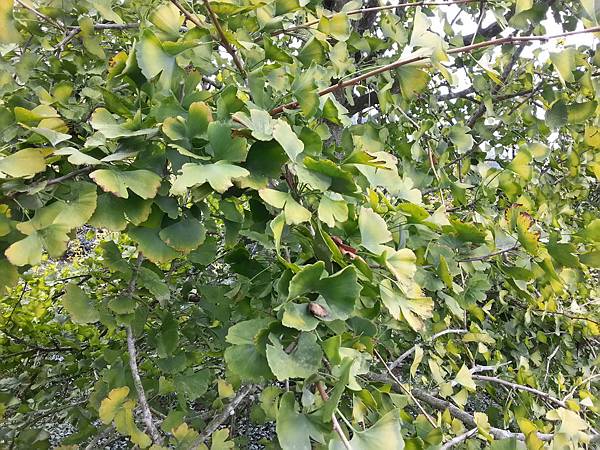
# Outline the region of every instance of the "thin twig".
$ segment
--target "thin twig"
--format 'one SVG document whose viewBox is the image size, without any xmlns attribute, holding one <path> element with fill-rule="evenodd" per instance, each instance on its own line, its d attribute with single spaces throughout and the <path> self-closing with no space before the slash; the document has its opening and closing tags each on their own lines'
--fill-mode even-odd
<svg viewBox="0 0 600 450">
<path fill-rule="evenodd" d="M 21 0 L 15 0 L 15 2 L 24 8 L 30 11 L 40 19 L 46 22 L 63 31 L 64 31 L 65 27 L 53 19 L 40 12 L 31 6 Z"/>
<path fill-rule="evenodd" d="M 464 262 L 483 261 L 493 257 L 496 256 L 511 252 L 519 248 L 519 244 L 516 244 L 512 246 L 511 247 L 493 252 L 485 255 L 473 257 L 470 257 L 456 261 L 460 263 Z"/>
<path fill-rule="evenodd" d="M 578 30 L 559 34 L 539 36 L 511 36 L 494 39 L 448 50 L 446 54 L 453 54 L 466 53 L 489 47 L 502 45 L 519 43 L 526 44 L 539 41 L 544 42 L 550 40 L 574 35 L 578 34 L 600 32 L 600 25 L 582 30 Z M 358 76 L 330 86 L 318 92 L 319 97 L 347 87 L 355 85 L 365 80 L 400 67 L 429 59 L 431 56 L 421 55 L 404 58 L 370 71 Z M 299 101 L 293 101 L 270 110 L 270 114 L 273 116 L 279 115 L 287 109 L 291 110 L 299 108 Z"/>
<path fill-rule="evenodd" d="M 429 415 L 421 404 L 417 400 L 413 395 L 411 391 L 404 386 L 396 376 L 378 352 L 374 349 L 374 353 L 383 365 L 388 373 L 401 389 L 408 395 L 421 411 L 425 416 L 430 423 L 434 428 L 438 427 L 433 418 Z"/>
<path fill-rule="evenodd" d="M 236 395 L 225 407 L 221 413 L 217 414 L 195 441 L 190 446 L 190 448 L 196 448 L 206 441 L 218 428 L 223 423 L 227 420 L 244 398 L 248 395 L 255 389 L 255 385 L 246 385 L 240 389 Z"/>
<path fill-rule="evenodd" d="M 137 392 L 143 420 L 153 440 L 157 444 L 162 445 L 162 438 L 154 423 L 154 420 L 148 404 L 147 399 L 140 375 L 139 369 L 137 363 L 137 351 L 135 345 L 135 339 L 131 325 L 127 325 L 126 329 L 127 333 L 127 345 L 129 356 L 129 363 L 135 388 Z M 137 259 L 126 294 L 130 298 L 135 290 L 138 273 L 144 258 L 140 251 Z"/>
<path fill-rule="evenodd" d="M 98 443 L 103 439 L 107 437 L 114 429 L 114 425 L 109 425 L 111 426 L 108 426 L 101 432 L 96 435 L 85 448 L 85 450 L 94 450 L 98 448 Z"/>
<path fill-rule="evenodd" d="M 203 0 L 204 5 L 209 13 L 211 20 L 217 31 L 220 37 L 222 45 L 231 56 L 233 61 L 241 75 L 245 77 L 246 73 L 236 51 L 229 42 L 222 28 L 217 16 L 211 8 L 208 0 Z M 191 13 L 177 0 L 170 0 L 184 15 L 190 21 L 200 28 L 204 28 L 204 25 L 200 22 L 196 16 Z"/>
<path fill-rule="evenodd" d="M 464 334 L 468 332 L 466 329 L 446 329 L 431 336 L 426 342 L 428 343 L 433 341 L 438 338 L 447 334 Z M 406 351 L 390 364 L 389 367 L 392 370 L 396 368 L 399 365 L 407 358 L 414 353 L 418 345 L 418 344 Z"/>
<path fill-rule="evenodd" d="M 338 421 L 334 412 L 332 415 L 332 425 L 334 430 L 338 435 L 344 446 L 348 450 L 352 450 L 352 446 L 346 437 Z M 322 382 L 318 381 L 316 385 L 320 395 L 323 401 L 328 401 L 329 397 L 324 387 Z"/>
<path fill-rule="evenodd" d="M 424 6 L 426 7 L 431 6 L 443 6 L 470 3 L 476 2 L 481 0 L 453 0 L 455 1 L 437 2 L 430 2 L 424 1 L 405 3 L 397 5 L 388 5 L 358 9 L 345 12 L 346 15 L 356 15 L 365 13 L 404 8 Z M 319 23 L 321 19 L 315 19 L 296 26 L 285 29 L 275 31 L 271 33 L 271 36 L 275 36 L 302 29 L 308 28 Z M 334 16 L 332 15 L 324 15 L 325 18 L 330 19 Z"/>
<path fill-rule="evenodd" d="M 562 401 L 565 402 L 574 395 L 574 394 L 580 386 L 596 378 L 600 377 L 600 373 L 589 376 L 575 386 L 563 399 Z"/>
<path fill-rule="evenodd" d="M 566 408 L 565 402 L 558 399 L 545 392 L 539 390 L 531 387 L 515 383 L 501 379 L 500 378 L 482 375 L 476 375 L 472 375 L 473 380 L 485 381 L 502 385 L 518 390 L 528 392 L 562 407 Z"/>
<path fill-rule="evenodd" d="M 470 437 L 476 434 L 478 430 L 478 428 L 474 428 L 462 434 L 455 437 L 444 444 L 439 450 L 447 450 L 461 443 Z"/>
</svg>

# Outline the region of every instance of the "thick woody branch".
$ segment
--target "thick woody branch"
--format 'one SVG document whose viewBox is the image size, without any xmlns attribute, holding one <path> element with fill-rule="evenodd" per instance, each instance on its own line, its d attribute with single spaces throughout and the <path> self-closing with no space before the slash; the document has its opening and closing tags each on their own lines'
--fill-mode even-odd
<svg viewBox="0 0 600 450">
<path fill-rule="evenodd" d="M 589 33 L 600 32 L 600 26 L 595 26 L 587 29 L 551 35 L 537 36 L 511 36 L 489 40 L 466 46 L 450 49 L 445 53 L 452 54 L 469 53 L 483 48 L 492 47 L 509 44 L 526 44 L 534 42 L 545 42 L 549 40 L 580 34 Z M 428 60 L 430 56 L 420 55 L 407 58 L 402 58 L 392 63 L 380 67 L 353 78 L 347 80 L 328 87 L 318 92 L 319 97 L 347 87 L 354 86 L 365 80 L 390 71 L 400 67 L 422 61 Z M 287 110 L 297 109 L 299 106 L 299 101 L 293 101 L 275 108 L 270 111 L 271 115 L 276 116 Z"/>
<path fill-rule="evenodd" d="M 215 416 L 211 422 L 206 427 L 196 440 L 190 445 L 190 448 L 197 448 L 203 443 L 231 416 L 242 401 L 248 395 L 255 389 L 255 385 L 246 385 L 241 388 L 233 399 L 225 407 L 222 412 Z"/>
<path fill-rule="evenodd" d="M 487 376 L 483 375 L 472 375 L 473 380 L 485 381 L 488 382 L 498 384 L 509 387 L 513 389 L 519 390 L 523 391 L 528 392 L 553 403 L 564 408 L 567 407 L 565 402 L 556 398 L 545 392 L 532 388 L 528 386 L 522 385 L 504 380 L 496 377 Z"/>
<path fill-rule="evenodd" d="M 131 325 L 127 325 L 126 329 L 127 333 L 127 345 L 129 356 L 129 363 L 135 388 L 138 395 L 139 404 L 142 411 L 142 418 L 153 440 L 157 444 L 162 445 L 162 438 L 156 427 L 147 399 L 140 375 L 139 369 L 137 363 L 137 351 L 135 345 L 135 339 Z M 144 258 L 140 252 L 130 280 L 126 295 L 132 296 L 135 289 L 138 273 Z"/>
</svg>

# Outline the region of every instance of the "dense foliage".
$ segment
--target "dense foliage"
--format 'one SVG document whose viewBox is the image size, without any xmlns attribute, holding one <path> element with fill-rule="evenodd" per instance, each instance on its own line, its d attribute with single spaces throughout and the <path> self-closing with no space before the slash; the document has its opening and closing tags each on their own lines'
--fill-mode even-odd
<svg viewBox="0 0 600 450">
<path fill-rule="evenodd" d="M 285 450 L 332 449 L 589 449 L 600 443 L 600 280 L 600 107 L 599 4 L 593 0 L 490 0 L 411 3 L 392 7 L 376 1 L 304 0 L 121 0 L 0 0 L 0 448 L 41 449 L 51 446 L 43 418 L 72 424 L 77 431 L 62 441 L 62 448 L 95 448 L 101 438 L 122 434 L 137 448 L 224 449 L 248 445 L 235 431 L 235 414 L 249 415 L 255 423 L 276 421 L 277 439 L 264 445 Z M 569 44 L 569 34 L 587 45 Z"/>
</svg>

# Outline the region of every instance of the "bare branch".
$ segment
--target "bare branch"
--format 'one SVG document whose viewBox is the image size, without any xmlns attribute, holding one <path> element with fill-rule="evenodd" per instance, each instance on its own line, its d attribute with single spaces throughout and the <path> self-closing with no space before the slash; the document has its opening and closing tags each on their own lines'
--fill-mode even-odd
<svg viewBox="0 0 600 450">
<path fill-rule="evenodd" d="M 346 437 L 334 413 L 332 415 L 332 425 L 334 430 L 338 435 L 344 446 L 348 450 L 352 450 L 352 446 Z M 322 383 L 320 381 L 315 384 L 323 401 L 328 401 L 329 397 Z"/>
<path fill-rule="evenodd" d="M 567 407 L 565 402 L 558 399 L 545 392 L 523 385 L 511 382 L 495 377 L 474 374 L 472 376 L 473 380 L 485 381 L 502 385 L 518 390 L 529 392 L 553 403 L 564 408 Z"/>
<path fill-rule="evenodd" d="M 216 415 L 211 422 L 207 425 L 205 429 L 199 436 L 190 446 L 190 448 L 196 448 L 206 441 L 218 428 L 222 424 L 232 415 L 235 410 L 245 397 L 251 393 L 255 389 L 256 385 L 246 385 L 240 389 L 234 398 L 225 407 L 222 412 Z"/>
<path fill-rule="evenodd" d="M 427 343 L 431 342 L 440 337 L 449 334 L 464 334 L 468 332 L 466 329 L 447 329 L 433 335 L 426 341 Z M 416 348 L 417 348 L 418 344 L 406 351 L 390 364 L 389 367 L 392 370 L 402 363 L 406 359 L 415 352 Z"/>
<path fill-rule="evenodd" d="M 552 35 L 534 36 L 511 36 L 499 38 L 481 42 L 471 45 L 451 49 L 446 52 L 448 54 L 454 54 L 467 53 L 484 48 L 510 44 L 526 44 L 540 41 L 545 42 L 549 40 L 570 36 L 578 34 L 600 32 L 600 26 Z M 347 87 L 356 85 L 365 80 L 400 67 L 429 59 L 429 56 L 422 55 L 399 59 L 394 62 L 380 67 L 353 78 L 338 83 L 318 92 L 319 97 Z M 299 107 L 299 101 L 293 101 L 270 110 L 270 114 L 274 116 L 279 115 L 287 109 L 293 110 Z"/>
<path fill-rule="evenodd" d="M 425 416 L 430 423 L 434 428 L 437 428 L 437 425 L 433 419 L 426 411 L 423 407 L 412 394 L 411 390 L 407 389 L 400 381 L 392 371 L 381 356 L 377 351 L 378 350 L 373 349 L 374 353 L 383 365 L 388 373 L 396 383 L 399 388 L 409 396 L 412 400 Z"/>
<path fill-rule="evenodd" d="M 158 430 L 155 425 L 151 410 L 148 404 L 137 363 L 137 351 L 135 345 L 135 339 L 131 325 L 127 325 L 126 329 L 127 333 L 127 345 L 129 356 L 129 363 L 135 388 L 137 392 L 143 419 L 144 422 L 154 442 L 162 446 L 162 438 Z M 139 253 L 126 294 L 131 297 L 135 289 L 138 273 L 144 258 L 141 252 Z"/>
<path fill-rule="evenodd" d="M 474 428 L 470 430 L 460 435 L 459 435 L 445 443 L 441 448 L 440 446 L 440 450 L 447 450 L 461 443 L 470 437 L 476 434 L 478 430 L 477 428 Z"/>
</svg>

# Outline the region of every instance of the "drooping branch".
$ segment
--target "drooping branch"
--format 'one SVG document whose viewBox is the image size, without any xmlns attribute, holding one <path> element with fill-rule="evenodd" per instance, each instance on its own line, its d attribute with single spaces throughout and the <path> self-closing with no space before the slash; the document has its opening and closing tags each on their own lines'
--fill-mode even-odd
<svg viewBox="0 0 600 450">
<path fill-rule="evenodd" d="M 139 369 L 137 363 L 137 352 L 135 344 L 135 339 L 131 325 L 127 325 L 126 329 L 127 335 L 127 345 L 129 356 L 129 363 L 135 388 L 138 395 L 143 420 L 153 440 L 157 444 L 162 445 L 162 438 L 155 424 L 147 399 L 140 375 Z M 139 253 L 126 294 L 130 298 L 135 290 L 138 273 L 144 258 L 141 252 Z"/>
<path fill-rule="evenodd" d="M 483 48 L 492 47 L 509 44 L 527 44 L 535 42 L 545 42 L 549 40 L 556 39 L 579 34 L 600 32 L 600 26 L 595 26 L 583 30 L 579 30 L 552 35 L 534 36 L 511 36 L 499 38 L 481 42 L 471 45 L 450 49 L 445 53 L 452 54 L 469 53 Z M 390 71 L 400 67 L 429 59 L 429 56 L 423 55 L 419 55 L 406 58 L 401 58 L 394 62 L 333 85 L 318 92 L 319 97 L 347 87 L 354 86 L 365 80 Z M 270 114 L 274 116 L 278 115 L 287 110 L 297 109 L 299 106 L 299 101 L 293 101 L 270 110 Z"/>
<path fill-rule="evenodd" d="M 331 417 L 332 421 L 332 425 L 334 430 L 338 435 L 344 446 L 348 450 L 352 450 L 352 446 L 345 435 L 336 417 L 334 412 Z M 329 397 L 324 387 L 322 382 L 317 382 L 316 386 L 323 401 L 328 401 Z"/>
<path fill-rule="evenodd" d="M 217 414 L 195 441 L 191 444 L 190 448 L 196 448 L 206 441 L 218 428 L 221 425 L 228 419 L 246 396 L 253 392 L 256 386 L 254 385 L 246 385 L 241 388 L 236 395 L 225 407 L 221 413 Z"/>
<path fill-rule="evenodd" d="M 204 5 L 208 12 L 212 22 L 220 36 L 221 44 L 230 55 L 232 57 L 233 61 L 241 75 L 245 77 L 246 73 L 242 63 L 234 47 L 230 43 L 216 15 L 212 9 L 208 0 L 203 0 Z M 203 24 L 180 3 L 179 0 L 170 0 L 185 16 L 190 21 L 200 28 L 204 28 Z"/>
<path fill-rule="evenodd" d="M 503 385 L 509 387 L 513 389 L 519 390 L 531 393 L 539 397 L 549 401 L 555 404 L 564 408 L 567 407 L 565 402 L 556 398 L 545 392 L 532 388 L 528 386 L 522 385 L 504 380 L 496 377 L 481 375 L 476 375 L 472 375 L 473 380 L 485 381 L 488 382 Z"/>
<path fill-rule="evenodd" d="M 427 343 L 431 342 L 440 337 L 449 334 L 464 334 L 468 332 L 466 329 L 447 329 L 433 335 L 426 341 Z M 415 352 L 418 344 L 406 351 L 390 364 L 389 367 L 392 370 L 402 363 L 406 359 Z"/>
<path fill-rule="evenodd" d="M 51 17 L 47 16 L 25 2 L 21 0 L 15 0 L 15 3 L 28 10 L 38 17 L 40 19 L 48 23 L 62 31 L 65 27 L 59 23 Z"/>
<path fill-rule="evenodd" d="M 438 2 L 423 1 L 404 3 L 397 5 L 388 5 L 351 10 L 344 13 L 348 16 L 397 9 L 424 6 L 422 7 L 437 6 L 443 6 L 454 5 L 479 2 L 481 0 L 450 0 L 452 1 Z M 271 36 L 275 36 L 302 29 L 309 28 L 319 23 L 321 19 L 315 19 L 290 28 L 275 31 L 271 33 Z M 325 18 L 330 19 L 334 16 L 332 15 L 324 15 Z"/>
</svg>

